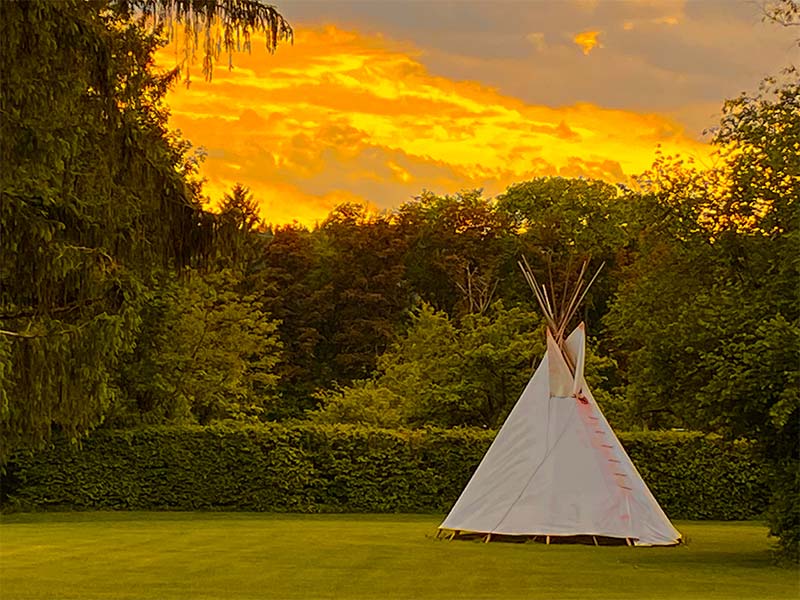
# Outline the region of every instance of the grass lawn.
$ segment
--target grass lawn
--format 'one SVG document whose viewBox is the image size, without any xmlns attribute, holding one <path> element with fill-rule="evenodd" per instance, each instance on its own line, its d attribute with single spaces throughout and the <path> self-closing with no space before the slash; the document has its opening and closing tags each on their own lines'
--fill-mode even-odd
<svg viewBox="0 0 800 600">
<path fill-rule="evenodd" d="M 429 515 L 286 515 L 239 513 L 86 513 L 5 514 L 0 520 L 0 596 L 3 600 L 52 599 L 279 599 L 352 598 L 619 599 L 666 598 L 695 599 L 746 598 L 771 599 L 800 597 L 800 576 L 796 570 L 771 566 L 765 527 L 756 523 L 676 522 L 689 544 L 671 548 L 643 548 L 435 541 L 434 536 L 439 519 Z"/>
</svg>

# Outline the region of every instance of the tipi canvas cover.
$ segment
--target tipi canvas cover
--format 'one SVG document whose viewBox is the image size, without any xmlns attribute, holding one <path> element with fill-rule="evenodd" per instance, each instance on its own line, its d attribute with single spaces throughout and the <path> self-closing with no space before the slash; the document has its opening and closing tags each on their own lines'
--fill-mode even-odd
<svg viewBox="0 0 800 600">
<path fill-rule="evenodd" d="M 488 542 L 492 536 L 554 536 L 592 536 L 603 539 L 614 538 L 634 546 L 673 545 L 679 543 L 681 535 L 672 525 L 635 468 L 598 407 L 584 379 L 585 329 L 581 323 L 560 348 L 548 331 L 547 352 L 465 489 L 440 527 L 440 531 L 462 534 L 485 534 Z"/>
</svg>

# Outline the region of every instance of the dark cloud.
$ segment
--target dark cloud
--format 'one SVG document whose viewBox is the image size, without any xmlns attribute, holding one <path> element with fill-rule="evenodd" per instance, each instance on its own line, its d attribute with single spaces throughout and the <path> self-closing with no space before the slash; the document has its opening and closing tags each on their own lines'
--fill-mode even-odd
<svg viewBox="0 0 800 600">
<path fill-rule="evenodd" d="M 685 123 L 695 135 L 714 123 L 692 107 L 711 101 L 720 103 L 744 90 L 754 90 L 760 80 L 798 57 L 793 31 L 762 23 L 759 4 L 750 0 L 631 0 L 597 1 L 588 0 L 525 2 L 495 0 L 452 2 L 310 2 L 296 1 L 280 6 L 299 25 L 326 22 L 355 25 L 363 31 L 379 32 L 395 39 L 409 40 L 424 51 L 421 60 L 431 71 L 453 79 L 477 80 L 531 103 L 559 106 L 581 101 L 607 107 L 666 112 L 694 117 Z M 599 31 L 603 46 L 584 56 L 571 40 L 581 31 Z"/>
</svg>

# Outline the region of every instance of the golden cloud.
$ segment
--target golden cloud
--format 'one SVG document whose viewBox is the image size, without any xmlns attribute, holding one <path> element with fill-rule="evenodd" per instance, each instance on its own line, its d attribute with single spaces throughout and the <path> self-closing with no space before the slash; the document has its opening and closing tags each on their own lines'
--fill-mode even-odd
<svg viewBox="0 0 800 600">
<path fill-rule="evenodd" d="M 587 176 L 621 183 L 650 166 L 658 143 L 665 152 L 707 156 L 707 147 L 685 135 L 681 127 L 662 116 L 601 108 L 587 103 L 557 108 L 527 104 L 476 82 L 456 81 L 432 74 L 421 64 L 418 49 L 374 35 L 369 36 L 330 27 L 298 30 L 294 45 L 280 47 L 274 56 L 258 52 L 234 57 L 235 69 L 216 68 L 213 83 L 195 79 L 190 88 L 178 85 L 166 98 L 172 112 L 171 124 L 208 153 L 202 168 L 206 192 L 216 201 L 238 181 L 249 187 L 259 201 L 265 221 L 275 223 L 298 221 L 307 225 L 323 219 L 334 206 L 343 201 L 367 203 L 380 209 L 389 209 L 427 189 L 441 194 L 482 186 L 489 195 L 500 193 L 509 184 L 542 175 Z M 162 65 L 172 67 L 175 58 L 167 50 L 158 57 Z"/>
<path fill-rule="evenodd" d="M 601 32 L 594 30 L 588 30 L 576 34 L 573 39 L 574 43 L 581 47 L 584 55 L 588 55 L 599 43 L 598 38 Z"/>
</svg>

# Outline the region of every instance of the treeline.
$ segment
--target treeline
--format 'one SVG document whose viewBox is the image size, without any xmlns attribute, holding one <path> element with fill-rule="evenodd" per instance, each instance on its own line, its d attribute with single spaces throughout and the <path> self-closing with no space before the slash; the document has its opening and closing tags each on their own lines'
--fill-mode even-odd
<svg viewBox="0 0 800 600">
<path fill-rule="evenodd" d="M 205 424 L 221 419 L 268 420 L 307 418 L 327 422 L 358 422 L 386 426 L 499 427 L 544 352 L 542 323 L 516 262 L 525 255 L 546 279 L 566 283 L 584 259 L 604 267 L 581 312 L 592 336 L 590 381 L 617 429 L 658 428 L 708 429 L 736 436 L 775 432 L 795 407 L 790 393 L 798 345 L 791 201 L 785 195 L 786 211 L 781 221 L 769 224 L 743 212 L 724 214 L 716 196 L 728 173 L 687 170 L 664 159 L 650 175 L 659 177 L 636 192 L 596 181 L 544 178 L 518 184 L 494 200 L 473 191 L 451 196 L 424 194 L 389 213 L 375 215 L 355 205 L 340 206 L 313 230 L 294 225 L 269 228 L 258 225 L 256 201 L 240 186 L 224 202 L 217 221 L 231 224 L 227 234 L 220 228 L 206 263 L 153 290 L 143 313 L 143 338 L 123 363 L 118 386 L 127 402 L 114 413 L 114 424 L 189 422 Z M 746 193 L 764 203 L 750 179 Z M 781 207 L 773 203 L 768 214 L 772 221 Z"/>
<path fill-rule="evenodd" d="M 118 386 L 128 404 L 114 413 L 115 425 L 187 421 L 207 424 L 218 419 L 269 420 L 304 418 L 313 409 L 315 418 L 392 425 L 499 426 L 543 352 L 541 317 L 533 311 L 530 294 L 516 264 L 520 256 L 546 255 L 554 277 L 572 273 L 579 260 L 591 253 L 608 262 L 608 275 L 594 291 L 584 316 L 599 327 L 615 288 L 616 263 L 631 251 L 627 234 L 615 232 L 627 201 L 617 188 L 601 182 L 543 178 L 517 186 L 496 202 L 474 191 L 445 198 L 427 193 L 389 213 L 376 215 L 357 205 L 341 205 L 313 230 L 294 225 L 266 229 L 257 219 L 257 204 L 244 187 L 236 187 L 222 204 L 211 249 L 201 264 L 151 289 L 142 312 L 142 335 L 134 353 L 123 360 Z M 589 232 L 599 220 L 614 238 L 600 239 Z M 349 413 L 340 400 L 341 393 L 361 396 L 348 404 L 361 414 Z M 542 212 L 565 231 L 557 235 L 540 217 Z M 609 359 L 596 363 L 613 376 Z M 590 245 L 575 245 L 581 235 L 591 240 Z"/>
<path fill-rule="evenodd" d="M 54 432 L 75 440 L 99 427 L 305 419 L 405 427 L 498 426 L 543 354 L 543 330 L 516 262 L 526 256 L 543 280 L 565 284 L 583 261 L 605 266 L 582 308 L 591 336 L 590 384 L 616 428 L 687 428 L 758 439 L 776 467 L 773 529 L 796 551 L 800 385 L 800 212 L 800 85 L 796 71 L 766 82 L 760 94 L 728 100 L 713 141 L 719 151 L 710 167 L 661 156 L 633 189 L 584 179 L 544 178 L 518 183 L 494 199 L 475 190 L 446 197 L 426 192 L 389 213 L 375 215 L 351 204 L 338 207 L 318 227 L 265 226 L 245 185 L 234 188 L 214 213 L 204 209 L 197 154 L 168 127 L 163 96 L 179 75 L 153 69 L 153 53 L 164 37 L 130 12 L 134 2 L 35 0 L 0 4 L 0 110 L 0 190 L 0 463 L 17 449 L 38 446 Z M 210 11 L 229 3 L 198 2 Z"/>
</svg>

